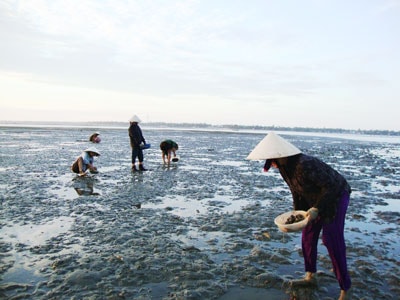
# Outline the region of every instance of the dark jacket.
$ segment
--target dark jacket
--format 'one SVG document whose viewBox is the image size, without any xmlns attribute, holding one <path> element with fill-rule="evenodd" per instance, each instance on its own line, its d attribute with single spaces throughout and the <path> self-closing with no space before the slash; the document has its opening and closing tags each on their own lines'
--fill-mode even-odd
<svg viewBox="0 0 400 300">
<path fill-rule="evenodd" d="M 320 216 L 327 222 L 332 221 L 336 214 L 337 204 L 345 191 L 351 194 L 351 189 L 345 178 L 330 166 L 318 159 L 304 154 L 299 154 L 294 156 L 284 158 L 276 159 L 281 175 L 290 188 L 292 194 L 294 207 L 295 210 L 307 210 L 312 207 L 318 208 Z"/>
<path fill-rule="evenodd" d="M 174 149 L 178 150 L 178 144 L 175 142 L 171 140 L 164 140 L 164 141 L 160 143 L 160 149 L 165 153 L 166 153 L 173 148 L 176 148 Z"/>
<path fill-rule="evenodd" d="M 145 145 L 146 143 L 141 130 L 137 123 L 131 123 L 129 129 L 128 128 L 129 134 L 131 147 L 134 149 L 136 148 L 140 148 L 140 144 L 143 142 Z"/>
</svg>

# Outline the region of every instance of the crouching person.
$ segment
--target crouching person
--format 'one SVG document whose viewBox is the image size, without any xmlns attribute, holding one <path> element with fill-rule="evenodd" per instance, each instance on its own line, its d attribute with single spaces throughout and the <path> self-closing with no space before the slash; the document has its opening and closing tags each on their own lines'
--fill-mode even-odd
<svg viewBox="0 0 400 300">
<path fill-rule="evenodd" d="M 94 147 L 90 147 L 82 152 L 82 153 L 75 161 L 71 166 L 71 170 L 75 173 L 79 174 L 79 176 L 82 176 L 86 175 L 86 171 L 88 170 L 92 173 L 98 173 L 97 169 L 94 165 L 94 157 L 99 156 L 100 156 L 100 154 L 98 150 Z"/>
</svg>

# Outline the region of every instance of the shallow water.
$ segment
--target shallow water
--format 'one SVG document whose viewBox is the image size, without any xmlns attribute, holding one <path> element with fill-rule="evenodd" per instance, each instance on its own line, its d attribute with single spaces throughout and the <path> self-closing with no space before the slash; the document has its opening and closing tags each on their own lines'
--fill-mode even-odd
<svg viewBox="0 0 400 300">
<path fill-rule="evenodd" d="M 146 139 L 153 147 L 145 151 L 145 164 L 149 171 L 132 173 L 130 169 L 130 150 L 127 129 L 51 128 L 1 127 L 0 132 L 0 199 L 1 207 L 0 230 L 0 298 L 51 299 L 89 298 L 96 299 L 230 299 L 236 298 L 259 299 L 267 296 L 274 299 L 287 299 L 294 293 L 285 284 L 288 280 L 302 276 L 303 268 L 299 233 L 285 234 L 279 232 L 273 222 L 275 216 L 292 208 L 291 195 L 277 172 L 262 173 L 262 162 L 246 161 L 245 157 L 265 135 L 260 133 L 214 132 L 143 129 Z M 352 277 L 354 299 L 395 299 L 400 297 L 399 246 L 400 203 L 399 174 L 399 141 L 394 139 L 342 136 L 305 135 L 290 133 L 286 137 L 306 153 L 317 156 L 337 169 L 348 179 L 353 191 L 346 221 L 346 236 L 349 269 Z M 95 160 L 101 173 L 83 178 L 76 177 L 68 168 L 82 150 L 90 146 L 87 140 L 92 131 L 101 131 L 102 142 L 96 146 L 103 154 Z M 321 244 L 319 248 L 319 288 L 304 292 L 317 299 L 336 299 L 339 291 L 325 247 Z M 165 137 L 178 141 L 180 162 L 163 167 L 158 145 Z"/>
</svg>

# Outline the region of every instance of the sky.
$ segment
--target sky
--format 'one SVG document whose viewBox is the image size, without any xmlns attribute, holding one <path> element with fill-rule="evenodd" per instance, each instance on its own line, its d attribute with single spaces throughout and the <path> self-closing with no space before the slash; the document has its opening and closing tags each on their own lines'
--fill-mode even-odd
<svg viewBox="0 0 400 300">
<path fill-rule="evenodd" d="M 0 0 L 0 121 L 108 121 L 127 122 L 134 113 L 145 122 L 203 123 L 218 125 L 230 124 L 269 126 L 388 130 L 400 131 L 400 0 L 193 0 L 125 0 Z"/>
</svg>

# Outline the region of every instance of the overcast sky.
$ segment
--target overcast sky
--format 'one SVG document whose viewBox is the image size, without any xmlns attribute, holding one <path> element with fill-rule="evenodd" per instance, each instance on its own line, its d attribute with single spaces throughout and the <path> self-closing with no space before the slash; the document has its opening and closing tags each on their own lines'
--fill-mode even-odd
<svg viewBox="0 0 400 300">
<path fill-rule="evenodd" d="M 343 128 L 348 129 L 379 129 L 400 130 L 400 0 L 394 0 L 247 0 L 150 1 L 88 0 L 0 0 L 0 120 L 63 121 L 126 121 L 135 113 L 145 122 L 174 122 Z"/>
</svg>

